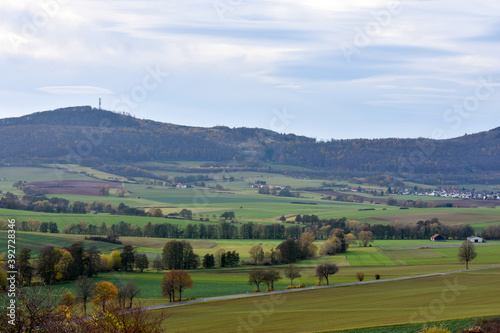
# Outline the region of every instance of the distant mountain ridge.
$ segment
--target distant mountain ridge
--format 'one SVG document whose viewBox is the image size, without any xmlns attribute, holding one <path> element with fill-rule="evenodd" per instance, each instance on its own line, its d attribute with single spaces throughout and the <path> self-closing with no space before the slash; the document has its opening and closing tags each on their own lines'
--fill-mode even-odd
<svg viewBox="0 0 500 333">
<path fill-rule="evenodd" d="M 267 163 L 276 163 L 309 168 L 313 170 L 320 170 L 326 174 L 351 176 L 360 175 L 392 174 L 398 176 L 423 180 L 429 176 L 452 182 L 498 182 L 500 159 L 500 127 L 488 131 L 445 140 L 387 138 L 383 139 L 355 139 L 318 142 L 312 138 L 290 134 L 280 134 L 269 130 L 256 128 L 232 128 L 221 126 L 209 128 L 184 126 L 136 118 L 129 115 L 96 109 L 89 106 L 79 106 L 35 113 L 21 117 L 0 119 L 0 164 L 26 164 L 78 162 L 83 163 L 93 160 L 98 164 L 129 163 L 154 160 L 163 161 L 185 160 L 206 161 L 243 167 L 261 167 Z"/>
</svg>

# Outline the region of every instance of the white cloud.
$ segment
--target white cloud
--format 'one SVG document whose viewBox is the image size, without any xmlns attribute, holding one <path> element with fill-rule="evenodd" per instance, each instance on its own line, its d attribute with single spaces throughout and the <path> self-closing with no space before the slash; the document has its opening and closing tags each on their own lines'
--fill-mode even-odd
<svg viewBox="0 0 500 333">
<path fill-rule="evenodd" d="M 338 49 L 341 42 L 353 43 L 356 32 L 375 20 L 373 15 L 398 0 L 364 0 L 342 1 L 320 0 L 262 0 L 222 1 L 230 6 L 222 19 L 213 6 L 216 0 L 108 0 L 52 0 L 60 5 L 49 13 L 39 5 L 46 2 L 7 0 L 0 3 L 0 49 L 0 68 L 3 78 L 0 88 L 3 97 L 28 96 L 24 105 L 18 98 L 17 112 L 30 114 L 33 101 L 41 99 L 49 110 L 58 102 L 85 101 L 85 95 L 112 94 L 116 97 L 130 93 L 147 73 L 146 68 L 157 65 L 173 74 L 133 110 L 145 118 L 169 121 L 168 112 L 158 111 L 171 107 L 192 111 L 175 113 L 178 120 L 186 125 L 196 118 L 198 124 L 210 123 L 209 115 L 231 120 L 232 124 L 239 127 L 258 120 L 247 115 L 264 114 L 276 107 L 286 105 L 308 115 L 293 129 L 300 133 L 326 138 L 331 135 L 331 124 L 335 123 L 342 133 L 335 133 L 336 137 L 382 136 L 368 131 L 377 131 L 377 122 L 389 127 L 394 116 L 385 117 L 383 110 L 404 108 L 407 113 L 426 115 L 442 111 L 441 105 L 449 104 L 451 96 L 465 97 L 477 85 L 479 77 L 500 73 L 500 51 L 498 17 L 500 1 L 473 2 L 444 0 L 437 3 L 429 1 L 401 0 L 401 12 L 392 16 L 390 24 L 380 29 L 348 64 Z M 429 118 L 411 120 L 416 132 L 427 130 Z M 483 126 L 487 128 L 495 121 L 493 107 L 486 103 L 484 113 L 492 116 Z M 47 13 L 48 20 L 41 25 L 33 17 Z M 23 42 L 12 48 L 12 36 L 19 36 Z M 48 101 L 55 94 L 66 95 L 64 99 Z M 359 132 L 354 133 L 350 121 L 354 119 Z M 37 28 L 26 36 L 30 24 Z"/>
</svg>

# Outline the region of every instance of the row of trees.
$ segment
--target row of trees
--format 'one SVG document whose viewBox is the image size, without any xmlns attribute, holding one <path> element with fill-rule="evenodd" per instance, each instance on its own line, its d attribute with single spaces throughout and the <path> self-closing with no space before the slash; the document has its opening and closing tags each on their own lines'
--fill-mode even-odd
<svg viewBox="0 0 500 333">
<path fill-rule="evenodd" d="M 295 221 L 307 226 L 293 225 L 286 225 L 282 223 L 268 224 L 261 224 L 251 222 L 239 225 L 225 220 L 234 220 L 234 212 L 224 212 L 221 216 L 224 220 L 214 224 L 201 223 L 197 224 L 188 224 L 184 227 L 176 224 L 166 223 L 155 223 L 149 222 L 141 227 L 123 221 L 109 226 L 104 222 L 100 225 L 95 225 L 85 221 L 74 224 L 69 224 L 64 227 L 63 232 L 69 234 L 101 235 L 106 236 L 111 235 L 115 237 L 124 236 L 168 238 L 213 239 L 298 239 L 303 232 L 311 232 L 318 239 L 330 239 L 335 229 L 342 229 L 346 235 L 352 233 L 356 238 L 362 231 L 370 231 L 375 239 L 426 239 L 437 233 L 446 238 L 463 239 L 475 234 L 474 229 L 469 225 L 461 223 L 453 225 L 443 225 L 437 218 L 413 223 L 402 223 L 395 221 L 388 225 L 363 223 L 353 220 L 349 220 L 344 217 L 339 219 L 321 220 L 315 215 L 296 215 Z M 42 222 L 37 219 L 29 219 L 18 223 L 18 230 L 27 231 L 58 233 L 59 230 L 55 222 Z M 500 230 L 493 225 L 483 231 L 483 237 L 490 239 L 500 239 Z M 145 215 L 144 211 L 131 208 L 121 203 L 117 207 L 120 212 L 127 212 L 133 215 Z M 185 219 L 191 219 L 193 213 L 189 210 L 183 209 L 178 215 Z M 89 208 L 100 212 L 102 202 L 93 202 Z M 147 213 L 151 216 L 162 216 L 161 210 L 157 209 Z M 0 219 L 0 229 L 7 229 L 7 221 Z M 112 205 L 105 205 L 104 211 Z"/>
<path fill-rule="evenodd" d="M 267 286 L 266 291 L 271 291 L 275 290 L 274 287 L 274 283 L 280 280 L 281 278 L 279 271 L 272 269 L 256 269 L 252 270 L 248 273 L 249 277 L 248 284 L 256 286 L 255 292 L 260 292 L 260 284 L 264 282 Z"/>
<path fill-rule="evenodd" d="M 163 248 L 161 264 L 158 258 L 154 261 L 154 266 L 158 271 L 164 268 L 169 269 L 191 269 L 199 267 L 201 263 L 203 268 L 226 267 L 231 267 L 238 266 L 240 262 L 240 255 L 235 251 L 227 251 L 222 248 L 217 250 L 215 254 L 208 253 L 204 255 L 201 261 L 199 256 L 195 254 L 191 245 L 188 241 L 171 240 L 167 242 Z M 318 249 L 313 243 L 315 240 L 313 233 L 305 232 L 297 240 L 289 239 L 280 243 L 275 249 L 265 252 L 260 244 L 255 245 L 249 249 L 249 254 L 252 261 L 248 264 L 261 265 L 287 264 L 316 256 Z M 351 242 L 350 237 L 346 237 L 340 229 L 337 229 L 330 239 L 327 240 L 320 249 L 320 255 L 332 255 L 346 252 Z"/>
<path fill-rule="evenodd" d="M 486 239 L 499 240 L 500 238 L 500 225 L 490 224 L 482 231 L 482 237 Z"/>
<path fill-rule="evenodd" d="M 300 197 L 300 193 L 296 192 L 292 192 L 289 190 L 291 190 L 290 186 L 284 187 L 286 188 L 279 189 L 275 187 L 267 186 L 263 186 L 258 188 L 258 194 L 275 195 L 283 197 Z"/>
<path fill-rule="evenodd" d="M 59 229 L 56 223 L 51 221 L 49 222 L 43 222 L 38 219 L 29 219 L 26 221 L 21 221 L 21 223 L 17 225 L 17 230 L 20 231 L 43 232 L 41 233 L 59 233 Z M 0 230 L 8 230 L 8 220 L 4 219 L 0 219 Z"/>
<path fill-rule="evenodd" d="M 324 239 L 329 238 L 336 228 L 343 230 L 345 234 L 351 233 L 357 238 L 362 231 L 370 231 L 375 239 L 427 239 L 437 233 L 441 234 L 444 238 L 459 239 L 465 239 L 470 236 L 475 234 L 474 230 L 470 225 L 461 223 L 452 225 L 444 225 L 436 218 L 424 221 L 422 220 L 415 223 L 404 223 L 397 221 L 387 224 L 372 224 L 364 223 L 354 220 L 349 220 L 345 218 L 339 219 L 321 220 L 316 224 L 307 225 L 303 230 L 312 232 L 320 239 Z"/>
<path fill-rule="evenodd" d="M 390 206 L 408 207 L 421 208 L 445 207 L 453 207 L 453 203 L 445 203 L 441 205 L 439 205 L 432 201 L 425 201 L 421 199 L 416 200 L 410 200 L 396 199 L 391 196 L 386 200 L 386 204 Z"/>
<path fill-rule="evenodd" d="M 79 202 L 75 202 L 72 206 L 69 200 L 56 197 L 47 198 L 44 194 L 31 192 L 25 194 L 22 199 L 10 192 L 6 192 L 0 200 L 0 208 L 34 211 L 40 212 L 59 213 L 85 213 L 85 210 L 82 212 Z"/>
<path fill-rule="evenodd" d="M 75 280 L 79 275 L 94 276 L 99 272 L 115 270 L 132 271 L 135 266 L 140 272 L 149 267 L 149 261 L 146 255 L 137 253 L 132 245 L 125 245 L 121 251 L 116 250 L 107 255 L 101 253 L 94 247 L 85 250 L 82 242 L 77 242 L 66 248 L 57 248 L 49 246 L 41 249 L 37 260 L 34 264 L 31 255 L 31 250 L 27 248 L 21 250 L 17 261 L 19 274 L 17 282 L 21 285 L 30 285 L 35 274 L 41 278 L 45 284 L 50 285 L 58 282 Z M 164 269 L 192 269 L 197 268 L 202 264 L 205 268 L 238 266 L 240 262 L 240 255 L 235 251 L 226 251 L 220 248 L 215 254 L 206 254 L 201 263 L 199 255 L 195 254 L 190 243 L 184 240 L 180 241 L 173 240 L 166 242 L 162 252 L 162 256 L 155 259 L 153 266 L 157 271 Z M 316 256 L 317 248 L 313 243 L 315 239 L 314 235 L 306 232 L 297 240 L 289 239 L 279 244 L 277 248 L 265 253 L 261 245 L 256 245 L 250 249 L 250 256 L 255 264 L 271 265 L 285 263 L 291 263 L 304 259 Z M 349 244 L 341 230 L 337 231 L 320 249 L 320 254 L 330 255 L 347 251 Z"/>
<path fill-rule="evenodd" d="M 91 202 L 84 202 L 76 200 L 72 203 L 66 199 L 55 197 L 48 198 L 43 192 L 35 192 L 36 187 L 28 185 L 21 188 L 26 192 L 22 198 L 10 192 L 5 193 L 0 200 L 0 208 L 52 213 L 64 213 L 85 214 L 89 212 L 106 213 L 119 215 L 146 216 L 146 212 L 142 209 L 130 207 L 122 203 L 114 205 L 110 202 L 95 201 Z M 126 189 L 123 187 L 117 190 L 118 197 L 123 197 L 126 193 Z M 102 187 L 99 192 L 104 195 L 109 195 L 109 187 Z"/>
<path fill-rule="evenodd" d="M 326 240 L 332 237 L 336 229 L 341 229 L 346 234 L 353 234 L 357 239 L 361 232 L 371 232 L 375 239 L 426 239 L 437 233 L 446 238 L 457 239 L 464 239 L 476 233 L 470 225 L 461 223 L 452 225 L 442 224 L 437 218 L 413 223 L 403 223 L 396 221 L 389 224 L 370 224 L 344 218 L 338 219 L 320 220 L 314 215 L 297 215 L 297 219 L 306 226 L 294 225 L 287 225 L 282 223 L 264 224 L 250 222 L 242 224 L 223 221 L 213 224 L 202 223 L 196 224 L 189 223 L 184 227 L 176 224 L 166 223 L 153 224 L 149 222 L 141 227 L 121 221 L 120 223 L 107 226 L 104 222 L 99 226 L 83 221 L 76 224 L 69 224 L 63 229 L 63 233 L 76 234 L 105 235 L 166 238 L 211 239 L 299 239 L 304 232 L 310 232 L 318 239 Z M 484 237 L 488 239 L 500 239 L 500 232 L 493 226 L 483 232 Z M 25 225 L 29 229 L 31 224 L 29 223 Z M 229 220 L 231 216 L 226 216 Z"/>
<path fill-rule="evenodd" d="M 121 251 L 116 250 L 107 255 L 102 254 L 95 246 L 85 249 L 82 242 L 77 242 L 68 247 L 60 248 L 49 246 L 42 248 L 39 253 L 37 260 L 32 259 L 32 250 L 28 248 L 21 249 L 17 257 L 16 263 L 18 272 L 17 279 L 17 284 L 21 286 L 26 285 L 31 285 L 35 276 L 38 276 L 46 285 L 50 285 L 60 282 L 76 280 L 80 276 L 84 275 L 90 277 L 97 275 L 101 271 L 119 270 L 128 271 L 132 271 L 135 267 L 141 272 L 149 266 L 149 262 L 146 254 L 141 254 L 136 252 L 132 245 L 125 245 Z M 6 288 L 6 272 L 0 269 L 0 289 Z"/>
<path fill-rule="evenodd" d="M 248 272 L 249 277 L 248 284 L 256 286 L 255 292 L 260 292 L 260 285 L 263 283 L 267 285 L 266 291 L 274 291 L 274 283 L 280 280 L 281 278 L 279 271 L 274 269 L 255 269 Z M 324 278 L 328 286 L 330 277 L 339 271 L 338 265 L 331 263 L 318 264 L 315 271 L 316 276 L 319 278 L 319 284 L 321 284 Z M 288 265 L 284 270 L 284 274 L 290 281 L 290 287 L 293 287 L 293 280 L 301 277 L 301 268 L 292 265 Z"/>
<path fill-rule="evenodd" d="M 64 227 L 63 233 L 72 234 L 97 235 L 107 236 L 109 234 L 117 236 L 145 237 L 168 238 L 207 239 L 277 239 L 298 238 L 302 233 L 303 228 L 298 225 L 287 226 L 279 223 L 273 224 L 258 224 L 251 222 L 239 225 L 231 222 L 222 221 L 215 224 L 201 223 L 195 224 L 188 223 L 184 228 L 181 225 L 168 223 L 155 223 L 149 222 L 141 227 L 137 226 L 132 223 L 127 223 L 122 221 L 117 224 L 108 225 L 104 222 L 100 225 L 91 224 L 85 221 L 82 221 L 76 224 L 69 224 Z"/>
<path fill-rule="evenodd" d="M 120 281 L 114 284 L 107 281 L 101 281 L 95 284 L 92 279 L 85 276 L 80 276 L 75 283 L 75 289 L 76 295 L 83 305 L 85 316 L 87 312 L 87 303 L 91 300 L 92 304 L 102 309 L 102 312 L 106 311 L 106 304 L 115 299 L 118 301 L 118 305 L 123 309 L 127 308 L 126 303 L 127 299 L 129 302 L 128 309 L 132 308 L 134 298 L 140 295 L 141 290 L 135 282 L 131 281 L 125 283 Z M 65 304 L 68 306 L 74 305 L 74 301 L 71 301 L 72 294 L 69 291 L 63 298 L 64 301 L 65 297 L 71 300 Z"/>
</svg>

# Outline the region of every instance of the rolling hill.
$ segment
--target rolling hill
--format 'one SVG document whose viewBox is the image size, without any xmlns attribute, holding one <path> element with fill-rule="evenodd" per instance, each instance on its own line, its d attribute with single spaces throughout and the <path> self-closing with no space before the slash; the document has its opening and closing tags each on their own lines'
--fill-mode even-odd
<svg viewBox="0 0 500 333">
<path fill-rule="evenodd" d="M 349 177 L 388 174 L 406 179 L 430 183 L 498 183 L 500 179 L 498 167 L 500 160 L 500 127 L 488 131 L 445 140 L 388 138 L 384 139 L 361 139 L 318 141 L 312 138 L 290 134 L 281 134 L 260 128 L 232 128 L 221 126 L 209 128 L 183 126 L 136 118 L 128 115 L 92 108 L 88 106 L 79 106 L 35 113 L 21 117 L 0 119 L 0 164 L 19 165 L 35 165 L 43 163 L 76 163 L 98 167 L 103 165 L 128 164 L 144 161 L 209 161 L 214 166 L 224 166 L 246 168 L 259 168 L 268 167 L 269 163 L 289 165 L 308 168 L 311 174 L 332 175 Z"/>
</svg>

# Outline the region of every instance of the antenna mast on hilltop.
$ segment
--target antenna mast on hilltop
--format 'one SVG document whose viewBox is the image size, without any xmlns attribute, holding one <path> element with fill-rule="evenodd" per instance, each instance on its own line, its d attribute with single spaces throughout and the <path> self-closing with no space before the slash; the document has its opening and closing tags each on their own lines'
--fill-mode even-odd
<svg viewBox="0 0 500 333">
<path fill-rule="evenodd" d="M 101 98 L 99 98 L 99 110 L 101 110 Z"/>
</svg>

